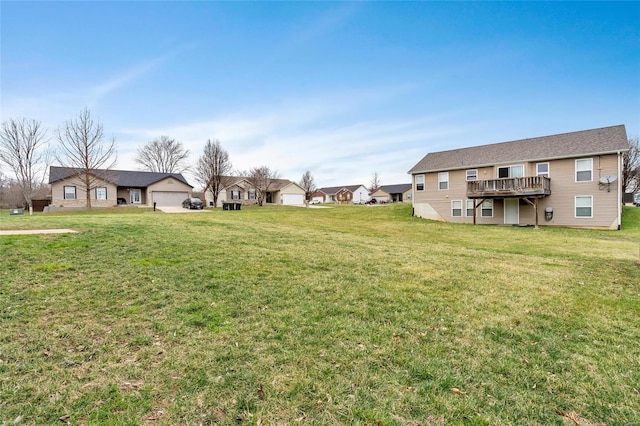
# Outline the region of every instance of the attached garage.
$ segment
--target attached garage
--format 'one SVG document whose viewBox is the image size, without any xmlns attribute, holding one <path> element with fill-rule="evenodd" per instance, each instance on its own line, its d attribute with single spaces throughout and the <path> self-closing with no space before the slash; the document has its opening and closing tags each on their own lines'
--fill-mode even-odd
<svg viewBox="0 0 640 426">
<path fill-rule="evenodd" d="M 282 204 L 287 205 L 303 205 L 304 203 L 304 194 L 282 194 Z"/>
<path fill-rule="evenodd" d="M 189 197 L 189 192 L 185 191 L 184 192 L 180 191 L 168 192 L 170 191 L 153 191 L 151 194 L 152 202 L 156 201 L 155 202 L 157 206 L 181 206 L 182 202 Z"/>
</svg>

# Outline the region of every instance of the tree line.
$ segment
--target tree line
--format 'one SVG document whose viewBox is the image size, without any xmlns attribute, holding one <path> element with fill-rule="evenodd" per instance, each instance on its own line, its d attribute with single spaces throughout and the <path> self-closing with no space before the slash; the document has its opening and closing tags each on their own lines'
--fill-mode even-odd
<svg viewBox="0 0 640 426">
<path fill-rule="evenodd" d="M 86 193 L 86 208 L 91 209 L 91 191 L 112 178 L 112 171 L 117 161 L 117 151 L 115 138 L 106 138 L 102 123 L 94 117 L 89 109 L 85 108 L 78 116 L 66 121 L 52 133 L 57 143 L 57 151 L 50 148 L 50 137 L 40 121 L 24 118 L 12 118 L 2 123 L 0 131 L 0 164 L 13 172 L 15 180 L 10 179 L 0 168 L 0 200 L 17 206 L 22 204 L 32 209 L 34 196 L 44 187 L 48 169 L 54 159 L 61 167 L 73 172 L 72 177 Z M 254 167 L 247 171 L 233 171 L 229 155 L 218 139 L 210 139 L 205 143 L 203 154 L 199 157 L 193 173 L 206 192 L 212 192 L 215 207 L 220 193 L 235 176 L 244 176 L 256 194 L 256 202 L 262 207 L 267 192 L 279 177 L 279 173 L 266 166 Z M 134 159 L 145 171 L 165 173 L 182 173 L 189 168 L 188 160 L 190 153 L 181 142 L 163 135 L 138 148 Z M 299 184 L 305 191 L 307 201 L 316 189 L 311 172 L 306 170 Z"/>
</svg>

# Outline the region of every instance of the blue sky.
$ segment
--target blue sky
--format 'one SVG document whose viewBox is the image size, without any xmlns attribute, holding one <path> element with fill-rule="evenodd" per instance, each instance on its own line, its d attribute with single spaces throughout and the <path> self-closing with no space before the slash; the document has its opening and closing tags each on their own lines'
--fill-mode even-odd
<svg viewBox="0 0 640 426">
<path fill-rule="evenodd" d="M 2 119 L 25 117 L 39 120 L 52 131 L 86 107 L 103 123 L 106 134 L 118 142 L 118 169 L 139 169 L 133 158 L 138 147 L 163 134 L 181 141 L 191 152 L 194 165 L 207 139 L 218 138 L 229 153 L 235 169 L 244 170 L 265 164 L 289 179 L 298 181 L 305 170 L 310 170 L 319 186 L 367 184 L 376 170 L 383 184 L 410 182 L 407 171 L 428 152 L 620 124 L 625 124 L 630 138 L 640 136 L 640 2 L 274 2 L 0 2 L 1 26 L 0 102 Z"/>
</svg>

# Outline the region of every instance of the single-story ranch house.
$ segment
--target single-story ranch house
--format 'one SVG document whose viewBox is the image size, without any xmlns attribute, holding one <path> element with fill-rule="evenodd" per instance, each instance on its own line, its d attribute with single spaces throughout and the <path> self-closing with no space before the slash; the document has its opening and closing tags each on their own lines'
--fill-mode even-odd
<svg viewBox="0 0 640 426">
<path fill-rule="evenodd" d="M 366 202 L 370 199 L 368 190 L 362 185 L 348 185 L 346 186 L 324 187 L 316 190 L 312 195 L 312 202 L 317 203 L 327 203 L 331 202 L 342 203 L 350 203 L 361 204 Z"/>
<path fill-rule="evenodd" d="M 92 186 L 90 195 L 92 207 L 110 207 L 120 204 L 145 205 L 152 206 L 154 202 L 159 206 L 181 206 L 182 201 L 189 197 L 193 188 L 180 173 L 163 173 L 140 171 L 106 170 L 95 170 L 91 172 Z M 84 171 L 79 169 L 51 166 L 49 176 L 52 194 L 51 205 L 58 207 L 86 207 L 86 196 L 84 180 Z"/>
<path fill-rule="evenodd" d="M 217 202 L 219 207 L 225 202 L 231 202 L 245 204 L 253 204 L 257 203 L 257 198 L 256 193 L 247 177 L 237 177 L 225 176 L 223 179 L 224 185 L 218 196 Z M 265 195 L 264 202 L 268 204 L 291 205 L 304 205 L 305 190 L 297 184 L 287 179 L 273 179 Z M 211 191 L 205 192 L 206 205 L 212 207 L 213 205 L 213 195 Z"/>
<path fill-rule="evenodd" d="M 411 200 L 412 188 L 412 184 L 409 183 L 407 184 L 383 185 L 377 190 L 371 194 L 371 198 L 375 198 L 377 203 L 386 203 L 405 202 Z"/>
<path fill-rule="evenodd" d="M 415 216 L 442 221 L 486 224 L 525 225 L 543 223 L 547 225 L 619 229 L 621 222 L 622 187 L 621 182 L 623 153 L 630 149 L 624 124 L 608 127 L 438 152 L 429 153 L 407 172 L 412 176 L 413 192 L 413 212 Z"/>
</svg>

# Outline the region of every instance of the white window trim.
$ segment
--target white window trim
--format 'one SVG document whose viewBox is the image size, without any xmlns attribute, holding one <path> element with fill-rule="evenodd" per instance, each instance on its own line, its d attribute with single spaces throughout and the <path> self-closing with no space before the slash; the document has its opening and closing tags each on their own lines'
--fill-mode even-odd
<svg viewBox="0 0 640 426">
<path fill-rule="evenodd" d="M 593 158 L 582 158 L 584 159 L 579 159 L 575 160 L 575 172 L 574 176 L 575 180 L 576 183 L 581 182 L 592 182 L 594 173 L 593 172 Z M 587 171 L 587 169 L 581 170 L 578 169 L 578 162 L 581 161 L 587 161 L 587 159 L 590 163 L 590 168 L 588 169 L 590 172 L 590 179 L 588 180 L 578 180 L 578 172 L 582 172 Z"/>
<path fill-rule="evenodd" d="M 448 190 L 449 190 L 449 172 L 439 172 L 438 175 L 438 190 L 443 190 L 441 191 Z M 446 182 L 446 188 L 440 188 L 440 184 Z M 446 180 L 441 180 L 441 175 L 446 176 Z"/>
<path fill-rule="evenodd" d="M 63 188 L 63 199 L 68 200 L 76 200 L 77 198 L 77 191 L 76 186 L 64 185 Z M 73 198 L 68 198 L 67 195 L 67 188 L 73 188 Z"/>
<path fill-rule="evenodd" d="M 540 163 L 536 163 L 536 176 L 543 176 L 550 177 L 550 163 L 548 162 L 542 162 Z M 543 165 L 541 164 L 546 164 L 547 166 L 547 172 L 541 173 L 539 172 L 538 167 L 539 165 Z"/>
<path fill-rule="evenodd" d="M 108 198 L 107 188 L 105 187 L 96 187 L 94 193 L 96 201 L 97 200 L 107 200 Z M 104 198 L 98 198 L 98 190 L 101 190 L 99 189 L 104 189 Z"/>
<path fill-rule="evenodd" d="M 451 217 L 464 217 L 464 207 L 465 207 L 462 200 L 452 200 L 451 203 Z M 454 203 L 458 203 L 456 202 L 460 203 L 460 214 L 459 216 L 455 216 L 453 213 L 454 207 Z"/>
<path fill-rule="evenodd" d="M 419 175 L 416 175 L 415 178 L 415 190 L 418 191 L 424 191 L 425 189 L 425 175 L 423 174 Z M 419 189 L 417 185 L 422 184 L 422 189 Z M 417 178 L 421 178 L 421 179 L 422 182 L 417 181 L 420 180 Z"/>
<path fill-rule="evenodd" d="M 496 178 L 503 179 L 513 179 L 517 178 L 512 176 L 512 168 L 515 167 L 521 167 L 522 171 L 522 176 L 520 177 L 526 177 L 526 170 L 524 166 L 524 164 L 512 164 L 514 165 L 510 165 L 500 166 L 496 168 Z M 502 168 L 508 168 L 509 170 L 509 176 L 506 178 L 500 178 L 499 175 L 499 170 Z"/>
<path fill-rule="evenodd" d="M 470 169 L 466 170 L 466 181 L 477 181 L 478 179 L 478 169 Z M 475 172 L 475 178 L 473 179 L 469 179 L 469 172 Z"/>
<path fill-rule="evenodd" d="M 469 199 L 465 201 L 465 207 L 464 211 L 465 213 L 465 217 L 473 217 L 473 211 L 475 208 L 475 200 L 473 199 Z M 469 203 L 471 203 L 471 207 L 472 213 L 470 216 L 468 213 L 469 207 Z"/>
<path fill-rule="evenodd" d="M 482 205 L 480 207 L 480 217 L 491 218 L 495 217 L 494 216 L 494 204 L 493 200 L 484 200 Z M 488 202 L 486 201 L 491 201 L 491 215 L 489 216 L 484 216 L 483 213 L 483 207 L 485 202 Z"/>
<path fill-rule="evenodd" d="M 593 218 L 594 209 L 593 202 L 593 196 L 591 195 L 576 195 L 574 199 L 574 218 L 579 219 L 588 219 Z M 577 199 L 580 198 L 589 198 L 590 200 L 590 206 L 591 212 L 590 216 L 578 216 L 577 213 Z"/>
</svg>

